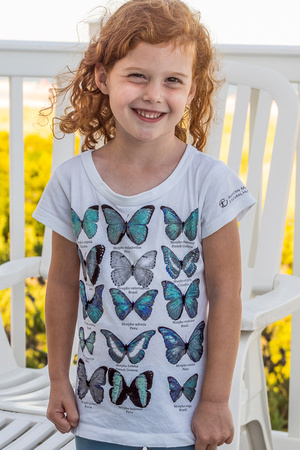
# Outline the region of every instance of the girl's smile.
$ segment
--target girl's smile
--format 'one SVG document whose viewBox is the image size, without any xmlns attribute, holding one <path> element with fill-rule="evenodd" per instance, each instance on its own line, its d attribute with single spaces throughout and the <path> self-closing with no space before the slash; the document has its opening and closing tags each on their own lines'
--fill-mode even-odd
<svg viewBox="0 0 300 450">
<path fill-rule="evenodd" d="M 155 122 L 160 120 L 165 114 L 165 113 L 158 112 L 145 110 L 137 109 L 138 110 L 134 109 L 133 110 L 140 119 L 146 121 Z"/>
<path fill-rule="evenodd" d="M 107 73 L 102 65 L 96 65 L 96 82 L 101 92 L 109 96 L 110 104 L 116 123 L 116 135 L 118 139 L 122 136 L 142 142 L 155 141 L 161 137 L 174 139 L 175 127 L 182 117 L 186 106 L 193 98 L 195 89 L 192 76 L 192 69 L 194 57 L 194 46 L 183 47 L 177 46 L 173 43 L 158 45 L 141 42 L 123 58 L 117 61 L 111 70 Z"/>
</svg>

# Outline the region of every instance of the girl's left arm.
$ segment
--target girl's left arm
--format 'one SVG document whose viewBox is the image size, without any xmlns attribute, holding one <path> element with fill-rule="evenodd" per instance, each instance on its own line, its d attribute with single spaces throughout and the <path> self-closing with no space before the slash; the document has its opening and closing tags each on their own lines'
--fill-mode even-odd
<svg viewBox="0 0 300 450">
<path fill-rule="evenodd" d="M 199 403 L 195 411 L 192 422 L 192 430 L 196 438 L 195 450 L 213 450 L 224 443 L 232 443 L 234 432 L 232 416 L 229 407 L 229 400 L 232 378 L 239 344 L 241 320 L 241 267 L 240 246 L 238 226 L 236 219 L 203 240 L 203 249 L 206 285 L 209 307 L 207 326 L 207 358 L 206 369 Z"/>
</svg>

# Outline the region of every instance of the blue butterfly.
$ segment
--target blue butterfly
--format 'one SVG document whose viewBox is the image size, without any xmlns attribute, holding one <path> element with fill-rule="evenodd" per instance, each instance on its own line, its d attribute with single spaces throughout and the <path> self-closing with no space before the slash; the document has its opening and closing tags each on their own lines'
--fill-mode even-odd
<svg viewBox="0 0 300 450">
<path fill-rule="evenodd" d="M 120 320 L 124 320 L 133 309 L 139 316 L 139 317 L 145 321 L 149 318 L 152 312 L 152 308 L 153 304 L 158 292 L 157 290 L 149 290 L 142 294 L 135 302 L 131 302 L 128 298 L 125 293 L 118 289 L 110 289 L 109 291 L 111 295 L 115 309 L 117 315 Z"/>
<path fill-rule="evenodd" d="M 79 247 L 78 248 L 78 252 L 80 261 L 82 266 L 84 279 L 87 281 L 87 274 L 92 284 L 95 284 L 97 280 L 100 273 L 100 264 L 102 260 L 105 251 L 105 247 L 102 245 L 97 245 L 92 247 L 87 256 L 85 260 Z"/>
<path fill-rule="evenodd" d="M 79 359 L 77 368 L 78 384 L 77 391 L 79 399 L 83 399 L 89 391 L 95 403 L 99 404 L 103 401 L 104 395 L 104 391 L 103 387 L 106 383 L 106 379 L 107 367 L 102 366 L 95 370 L 89 381 L 87 377 L 85 365 L 83 360 Z"/>
<path fill-rule="evenodd" d="M 95 340 L 96 338 L 96 332 L 94 331 L 90 333 L 89 337 L 85 338 L 84 328 L 80 326 L 79 331 L 79 341 L 82 352 L 83 352 L 85 347 L 87 348 L 88 352 L 92 355 L 93 353 Z"/>
<path fill-rule="evenodd" d="M 196 362 L 200 360 L 202 356 L 203 352 L 204 329 L 205 325 L 204 320 L 199 324 L 198 324 L 187 343 L 185 343 L 179 335 L 174 331 L 168 328 L 163 327 L 159 327 L 158 331 L 162 334 L 166 348 L 166 356 L 168 361 L 172 364 L 177 364 L 180 359 L 186 354 L 187 354 L 192 361 Z"/>
<path fill-rule="evenodd" d="M 148 389 L 151 389 L 153 381 L 153 371 L 146 371 L 140 374 L 131 382 L 130 386 L 127 386 L 124 378 L 120 372 L 114 369 L 110 368 L 108 374 L 108 378 L 109 382 L 112 387 L 109 391 L 111 402 L 117 405 L 121 405 L 125 401 L 128 396 L 133 404 L 138 407 L 143 408 L 147 407 L 149 403 L 151 398 L 151 394 Z"/>
<path fill-rule="evenodd" d="M 108 225 L 107 229 L 107 233 L 109 241 L 113 244 L 118 244 L 126 234 L 133 243 L 140 245 L 145 242 L 148 234 L 148 230 L 147 225 L 150 221 L 155 208 L 151 205 L 140 208 L 131 218 L 128 222 L 124 220 L 120 214 L 116 210 L 111 207 L 107 205 L 102 205 L 102 209 L 105 217 L 105 219 Z"/>
<path fill-rule="evenodd" d="M 157 251 L 153 250 L 147 252 L 138 259 L 134 265 L 132 265 L 125 255 L 117 251 L 111 251 L 111 257 L 110 264 L 113 269 L 111 276 L 113 283 L 117 286 L 123 286 L 128 280 L 133 275 L 138 285 L 144 288 L 148 287 L 151 282 L 153 278 L 153 274 L 151 270 L 155 267 Z"/>
<path fill-rule="evenodd" d="M 165 206 L 161 206 L 161 210 L 163 211 L 164 215 L 164 222 L 167 226 L 166 225 L 165 231 L 167 235 L 170 240 L 176 240 L 183 231 L 187 238 L 191 241 L 195 240 L 197 235 L 198 215 L 198 209 L 196 209 L 191 213 L 186 221 L 183 223 L 174 210 L 170 208 Z"/>
<path fill-rule="evenodd" d="M 185 255 L 182 261 L 176 256 L 172 250 L 165 246 L 161 246 L 164 258 L 164 261 L 166 265 L 166 270 L 173 280 L 174 279 L 178 278 L 179 274 L 180 274 L 181 270 L 190 278 L 195 273 L 197 268 L 196 263 L 198 262 L 200 255 L 199 249 L 197 248 L 192 250 Z"/>
<path fill-rule="evenodd" d="M 182 294 L 181 290 L 174 284 L 169 281 L 163 281 L 162 283 L 164 295 L 165 300 L 168 301 L 167 308 L 168 314 L 173 320 L 177 320 L 181 317 L 184 306 L 190 318 L 194 318 L 197 314 L 198 308 L 198 304 L 197 300 L 199 296 L 199 279 L 194 279 L 196 280 L 192 281 L 185 294 Z"/>
<path fill-rule="evenodd" d="M 144 358 L 145 354 L 144 350 L 148 348 L 150 340 L 155 333 L 155 331 L 153 330 L 143 332 L 133 339 L 130 343 L 126 345 L 122 343 L 120 339 L 111 332 L 102 328 L 101 332 L 105 337 L 109 350 L 108 352 L 110 356 L 116 363 L 120 363 L 126 355 L 132 364 L 137 364 Z"/>
<path fill-rule="evenodd" d="M 170 376 L 168 379 L 171 399 L 175 402 L 181 397 L 182 393 L 184 394 L 187 399 L 191 402 L 192 402 L 196 392 L 196 387 L 198 379 L 198 374 L 194 374 L 185 382 L 183 386 L 180 385 L 178 381 L 174 378 Z"/>
<path fill-rule="evenodd" d="M 97 223 L 99 219 L 99 208 L 98 204 L 93 206 L 89 207 L 86 211 L 84 215 L 83 220 L 81 220 L 75 211 L 71 207 L 71 216 L 74 233 L 77 240 L 82 228 L 89 239 L 95 236 L 98 227 Z"/>
<path fill-rule="evenodd" d="M 101 317 L 103 313 L 102 298 L 102 293 L 105 285 L 99 285 L 95 287 L 95 291 L 94 295 L 92 299 L 88 300 L 86 294 L 85 285 L 80 279 L 79 285 L 80 291 L 80 295 L 83 307 L 83 317 L 85 320 L 88 316 L 95 325 Z"/>
</svg>

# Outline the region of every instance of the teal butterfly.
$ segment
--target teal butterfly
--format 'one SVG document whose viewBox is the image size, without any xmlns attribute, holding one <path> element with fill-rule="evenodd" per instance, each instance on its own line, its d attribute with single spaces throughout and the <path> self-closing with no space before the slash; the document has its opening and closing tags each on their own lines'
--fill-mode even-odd
<svg viewBox="0 0 300 450">
<path fill-rule="evenodd" d="M 151 389 L 153 382 L 153 371 L 146 371 L 140 374 L 131 382 L 130 386 L 127 386 L 126 382 L 122 374 L 118 371 L 114 369 L 110 368 L 108 374 L 108 378 L 109 382 L 112 387 L 109 391 L 109 395 L 112 403 L 118 405 L 120 405 L 129 397 L 133 404 L 139 408 L 143 408 L 147 407 L 149 403 L 151 398 L 151 394 L 148 389 Z"/>
<path fill-rule="evenodd" d="M 167 226 L 166 225 L 165 231 L 167 235 L 170 240 L 176 240 L 183 231 L 187 238 L 187 239 L 191 241 L 195 240 L 197 235 L 198 215 L 198 208 L 193 211 L 189 216 L 185 222 L 182 222 L 174 210 L 170 208 L 165 206 L 161 206 L 161 210 L 163 211 L 164 215 L 164 222 Z"/>
<path fill-rule="evenodd" d="M 126 355 L 132 364 L 137 364 L 144 358 L 145 354 L 144 350 L 148 348 L 149 343 L 155 332 L 154 330 L 145 331 L 140 334 L 135 338 L 128 344 L 124 344 L 120 339 L 111 332 L 102 328 L 101 332 L 105 337 L 109 350 L 108 352 L 110 356 L 116 363 L 120 363 L 124 359 Z"/>
<path fill-rule="evenodd" d="M 147 291 L 140 296 L 135 302 L 131 302 L 128 298 L 125 293 L 118 289 L 110 289 L 109 291 L 111 295 L 117 316 L 120 320 L 124 320 L 133 309 L 139 316 L 139 317 L 145 321 L 149 318 L 152 312 L 152 308 L 155 299 L 157 295 L 158 291 L 153 289 Z"/>
<path fill-rule="evenodd" d="M 128 222 L 124 220 L 120 214 L 113 208 L 107 205 L 102 205 L 102 209 L 107 223 L 108 224 L 107 231 L 108 238 L 111 243 L 115 245 L 121 241 L 126 233 L 131 241 L 137 245 L 140 245 L 145 242 L 148 234 L 148 228 L 147 226 L 150 221 L 155 208 L 150 205 L 141 208 L 137 211 L 134 214 Z"/>
<path fill-rule="evenodd" d="M 102 298 L 102 293 L 105 285 L 99 285 L 95 287 L 95 291 L 94 295 L 92 299 L 88 300 L 86 295 L 85 284 L 80 280 L 79 284 L 80 294 L 81 299 L 83 307 L 83 317 L 85 320 L 88 316 L 94 324 L 98 322 L 101 317 L 103 313 Z"/>
<path fill-rule="evenodd" d="M 182 294 L 181 290 L 173 283 L 169 281 L 164 281 L 162 282 L 164 297 L 167 302 L 168 300 L 167 309 L 168 313 L 170 317 L 174 320 L 178 320 L 181 316 L 184 308 L 185 307 L 187 313 L 190 318 L 194 318 L 197 314 L 198 308 L 199 286 L 199 279 L 195 279 L 189 286 L 185 294 Z"/>
<path fill-rule="evenodd" d="M 74 233 L 77 240 L 82 229 L 90 240 L 95 235 L 98 228 L 97 222 L 99 221 L 99 208 L 98 204 L 93 206 L 89 207 L 86 211 L 84 215 L 83 220 L 81 220 L 75 211 L 71 207 L 71 216 Z"/>
<path fill-rule="evenodd" d="M 87 275 L 94 286 L 96 282 L 100 273 L 100 264 L 102 260 L 103 256 L 105 252 L 105 247 L 102 245 L 97 245 L 93 247 L 88 253 L 85 260 L 78 245 L 78 253 L 80 261 L 82 266 L 83 274 L 85 281 L 87 281 Z"/>
<path fill-rule="evenodd" d="M 187 354 L 192 361 L 196 362 L 200 360 L 202 356 L 203 352 L 203 348 L 204 332 L 205 324 L 203 320 L 200 324 L 198 324 L 187 343 L 183 341 L 181 337 L 173 330 L 168 328 L 163 327 L 159 327 L 158 331 L 162 334 L 166 348 L 166 356 L 169 363 L 176 365 L 180 359 L 186 354 Z"/>
<path fill-rule="evenodd" d="M 114 269 L 111 273 L 111 277 L 113 282 L 116 286 L 123 286 L 128 280 L 133 275 L 138 285 L 145 288 L 149 286 L 153 278 L 153 274 L 151 269 L 155 267 L 157 251 L 153 250 L 147 252 L 138 259 L 135 263 L 136 264 L 132 264 L 125 255 L 120 252 L 116 251 L 111 252 L 110 266 Z"/>
<path fill-rule="evenodd" d="M 180 275 L 181 270 L 190 278 L 195 273 L 197 268 L 196 263 L 198 262 L 200 255 L 199 249 L 197 248 L 187 253 L 181 262 L 172 250 L 165 246 L 161 246 L 164 258 L 164 261 L 166 265 L 166 269 L 171 278 L 176 279 Z"/>
<path fill-rule="evenodd" d="M 95 339 L 96 341 L 96 333 L 95 331 L 91 332 L 89 336 L 85 339 L 84 327 L 80 327 L 79 330 L 79 341 L 82 352 L 84 351 L 85 347 L 86 347 L 88 351 L 91 355 L 93 354 Z"/>
<path fill-rule="evenodd" d="M 106 383 L 106 379 L 107 367 L 103 366 L 96 369 L 88 381 L 87 376 L 85 365 L 84 361 L 80 358 L 78 362 L 77 369 L 77 374 L 78 382 L 77 391 L 78 397 L 82 400 L 86 396 L 89 391 L 95 403 L 98 404 L 102 403 L 104 396 L 104 391 L 103 387 Z"/>
<path fill-rule="evenodd" d="M 173 377 L 168 377 L 169 386 L 170 392 L 170 396 L 173 402 L 175 402 L 184 394 L 185 398 L 186 397 L 191 403 L 196 393 L 196 387 L 198 379 L 198 374 L 194 374 L 181 386 L 177 380 Z"/>
</svg>

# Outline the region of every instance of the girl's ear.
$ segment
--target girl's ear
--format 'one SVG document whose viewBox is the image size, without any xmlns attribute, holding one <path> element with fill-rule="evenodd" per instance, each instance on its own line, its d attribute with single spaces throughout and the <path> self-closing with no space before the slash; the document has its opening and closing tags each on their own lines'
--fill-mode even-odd
<svg viewBox="0 0 300 450">
<path fill-rule="evenodd" d="M 109 94 L 107 84 L 107 73 L 103 65 L 99 63 L 97 63 L 95 67 L 95 82 L 97 86 L 103 94 L 107 95 Z"/>
<path fill-rule="evenodd" d="M 190 90 L 189 94 L 188 95 L 186 104 L 189 105 L 192 101 L 195 95 L 197 86 L 197 79 L 196 79 L 194 80 L 193 80 Z"/>
</svg>

